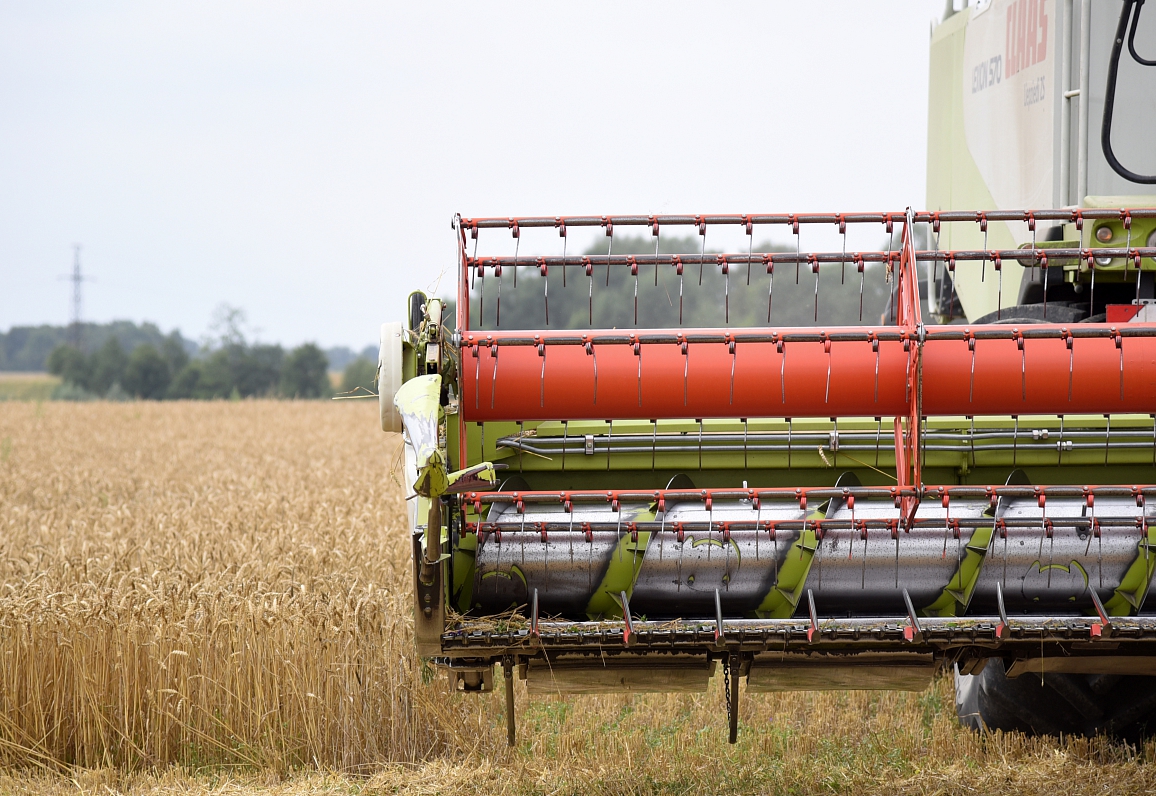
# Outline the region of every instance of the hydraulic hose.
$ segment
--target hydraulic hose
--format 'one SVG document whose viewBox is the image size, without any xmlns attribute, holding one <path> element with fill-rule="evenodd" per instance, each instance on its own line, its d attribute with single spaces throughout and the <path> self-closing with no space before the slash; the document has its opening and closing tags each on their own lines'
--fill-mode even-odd
<svg viewBox="0 0 1156 796">
<path fill-rule="evenodd" d="M 1125 38 L 1127 38 L 1129 53 L 1136 62 L 1143 66 L 1156 66 L 1156 60 L 1148 60 L 1141 57 L 1136 51 L 1134 41 L 1141 11 L 1145 0 L 1125 0 L 1115 35 L 1109 66 L 1101 137 L 1102 149 L 1107 162 L 1118 175 L 1131 182 L 1142 184 L 1156 184 L 1156 175 L 1142 175 L 1128 169 L 1121 164 L 1113 152 L 1111 141 L 1111 130 L 1114 113 L 1115 91 L 1120 57 Z"/>
</svg>

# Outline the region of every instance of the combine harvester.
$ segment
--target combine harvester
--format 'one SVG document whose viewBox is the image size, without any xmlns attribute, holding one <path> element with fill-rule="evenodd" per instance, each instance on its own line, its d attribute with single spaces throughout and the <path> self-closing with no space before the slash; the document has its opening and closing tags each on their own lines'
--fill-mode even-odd
<svg viewBox="0 0 1156 796">
<path fill-rule="evenodd" d="M 960 720 L 972 726 L 1042 732 L 1138 734 L 1156 714 L 1156 617 L 1147 599 L 1156 559 L 1156 307 L 1156 198 L 1135 195 L 1135 186 L 1156 180 L 1127 170 L 1115 156 L 1156 165 L 1156 73 L 1136 50 L 1156 55 L 1156 24 L 1135 41 L 1141 3 L 992 0 L 945 19 L 932 39 L 928 211 L 478 218 L 452 220 L 458 246 L 456 318 L 444 318 L 445 301 L 412 295 L 408 323 L 383 326 L 379 388 L 383 429 L 404 432 L 414 563 L 415 634 L 419 653 L 447 670 L 457 691 L 490 692 L 496 664 L 504 677 L 510 742 L 514 739 L 513 678 L 525 679 L 529 693 L 705 690 L 712 674 L 724 677 L 730 740 L 737 738 L 739 694 L 789 689 L 924 689 L 938 670 L 954 668 Z M 818 317 L 820 289 L 862 292 L 866 278 L 885 280 L 893 298 L 878 322 Z M 815 326 L 775 326 L 775 285 L 814 279 Z M 612 303 L 634 327 L 558 328 L 559 289 L 595 317 L 595 304 Z M 714 329 L 682 327 L 683 309 L 694 307 L 703 271 L 726 282 Z M 639 281 L 661 280 L 672 298 L 664 328 L 637 328 Z M 767 325 L 733 327 L 731 305 L 743 292 L 758 291 Z M 567 234 L 583 227 L 598 230 L 607 254 L 566 253 Z M 542 328 L 508 328 L 513 296 L 524 306 L 533 295 Z M 731 253 L 706 253 L 706 235 L 725 227 L 748 244 Z M 847 235 L 865 228 L 900 245 L 848 251 Z M 614 235 L 652 238 L 654 254 L 614 254 Z M 698 253 L 664 254 L 662 237 L 703 235 Z M 792 251 L 756 252 L 757 234 L 792 240 Z M 805 251 L 798 241 L 822 235 L 844 243 L 837 251 Z M 1087 134 L 1092 112 L 1103 124 L 1099 146 Z M 561 243 L 563 252 L 535 253 L 533 240 Z M 500 325 L 504 285 L 508 327 Z"/>
</svg>

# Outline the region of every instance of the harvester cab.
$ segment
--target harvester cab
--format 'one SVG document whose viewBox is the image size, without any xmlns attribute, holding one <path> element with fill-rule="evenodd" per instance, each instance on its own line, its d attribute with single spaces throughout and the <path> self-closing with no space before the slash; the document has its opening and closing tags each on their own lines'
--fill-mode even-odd
<svg viewBox="0 0 1156 796">
<path fill-rule="evenodd" d="M 1070 44 L 1098 35 L 1099 6 L 1040 0 L 992 0 L 951 16 L 933 33 L 929 201 L 936 210 L 828 213 L 454 217 L 457 289 L 452 301 L 411 295 L 407 322 L 382 327 L 379 390 L 383 430 L 404 430 L 405 474 L 414 558 L 415 635 L 419 653 L 447 670 L 457 691 L 490 691 L 498 664 L 504 677 L 509 737 L 514 742 L 513 679 L 524 679 L 529 694 L 704 690 L 715 673 L 724 677 L 730 741 L 737 736 L 739 690 L 923 689 L 942 668 L 955 668 L 961 721 L 1038 732 L 1126 731 L 1145 722 L 1156 704 L 1156 620 L 1147 605 L 1156 541 L 1156 312 L 1149 305 L 1156 254 L 1156 201 L 1132 201 L 1107 170 L 1100 179 L 1087 137 L 1060 135 L 1082 123 L 1052 88 L 1052 76 L 1082 74 Z M 1003 54 L 982 99 L 966 99 L 981 57 L 997 44 Z M 1055 156 L 1031 159 L 1008 188 L 1007 162 L 1026 139 Z M 1068 193 L 1098 180 L 1125 198 L 1068 202 Z M 1044 672 L 1057 698 L 1046 705 L 1016 677 Z M 706 247 L 724 231 L 748 244 L 721 252 Z M 857 230 L 886 238 L 879 247 L 847 246 Z M 983 121 L 1008 134 L 971 140 L 971 127 Z M 568 245 L 593 231 L 599 244 L 576 254 Z M 1008 94 L 1033 101 L 1001 119 Z M 1045 98 L 1023 91 L 1045 71 Z M 838 245 L 808 251 L 800 242 L 833 238 Z M 764 237 L 791 240 L 787 247 L 755 246 Z M 1139 5 L 1124 3 L 1124 18 L 1136 25 Z M 1156 76 L 1132 91 L 1156 95 Z M 958 196 L 989 209 L 959 209 Z"/>
</svg>

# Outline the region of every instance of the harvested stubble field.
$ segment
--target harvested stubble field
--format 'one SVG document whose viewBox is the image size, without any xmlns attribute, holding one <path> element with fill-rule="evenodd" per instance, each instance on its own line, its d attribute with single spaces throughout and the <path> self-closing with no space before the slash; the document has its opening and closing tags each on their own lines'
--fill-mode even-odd
<svg viewBox="0 0 1156 796">
<path fill-rule="evenodd" d="M 702 793 L 745 792 L 1028 793 L 1151 792 L 1156 789 L 1156 747 L 1136 749 L 1099 740 L 1030 740 L 1016 735 L 980 737 L 957 727 L 947 679 L 925 694 L 865 693 L 787 694 L 744 699 L 740 744 L 726 746 L 721 684 L 700 696 L 617 696 L 520 700 L 518 748 L 506 748 L 501 696 L 457 697 L 412 653 L 408 549 L 400 486 L 388 476 L 399 442 L 375 430 L 375 406 L 300 402 L 65 404 L 0 402 L 0 791 L 167 793 Z"/>
</svg>

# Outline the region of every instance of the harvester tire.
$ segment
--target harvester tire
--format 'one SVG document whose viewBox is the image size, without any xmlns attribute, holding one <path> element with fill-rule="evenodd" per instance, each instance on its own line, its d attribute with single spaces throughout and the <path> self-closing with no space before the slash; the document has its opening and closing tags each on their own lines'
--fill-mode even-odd
<svg viewBox="0 0 1156 796">
<path fill-rule="evenodd" d="M 1156 677 L 1046 673 L 1042 678 L 1037 674 L 1024 674 L 1014 679 L 1007 677 L 1004 662 L 998 658 L 991 658 L 979 674 L 963 675 L 955 671 L 956 709 L 960 723 L 977 731 L 1019 731 L 1029 735 L 1074 735 L 1083 736 L 1106 735 L 1134 741 L 1156 734 Z"/>
</svg>

